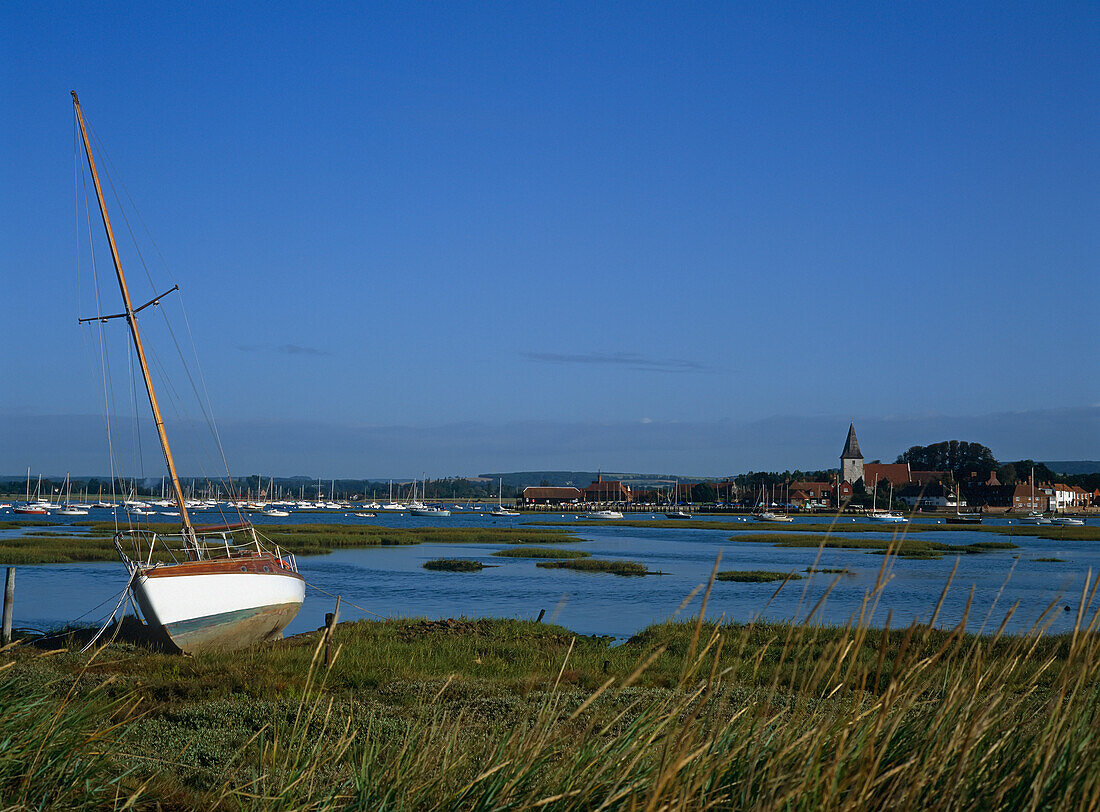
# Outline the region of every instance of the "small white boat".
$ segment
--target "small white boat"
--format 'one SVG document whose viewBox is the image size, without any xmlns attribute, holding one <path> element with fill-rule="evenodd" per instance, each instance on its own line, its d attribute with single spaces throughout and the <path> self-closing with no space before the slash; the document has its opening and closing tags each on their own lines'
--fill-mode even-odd
<svg viewBox="0 0 1100 812">
<path fill-rule="evenodd" d="M 269 517 L 287 517 L 291 514 L 287 511 L 279 509 L 270 508 L 262 511 L 261 515 Z"/>
<path fill-rule="evenodd" d="M 866 519 L 871 522 L 884 523 L 905 523 L 907 520 L 903 515 L 891 512 L 879 511 L 881 512 L 870 513 L 866 515 Z"/>
<path fill-rule="evenodd" d="M 452 512 L 444 508 L 436 507 L 423 506 L 419 507 L 411 507 L 409 510 L 410 515 L 421 517 L 439 518 L 450 517 Z"/>
<path fill-rule="evenodd" d="M 1052 525 L 1052 520 L 1041 513 L 1036 512 L 1032 512 L 1027 515 L 1018 519 L 1018 523 L 1026 525 Z"/>
<path fill-rule="evenodd" d="M 777 523 L 792 523 L 794 518 L 786 515 L 780 515 L 770 511 L 765 511 L 754 515 L 756 521 Z"/>
<path fill-rule="evenodd" d="M 1052 525 L 1067 526 L 1084 526 L 1086 522 L 1082 519 L 1066 516 L 1060 516 L 1058 517 L 1054 517 L 1050 520 Z"/>
<path fill-rule="evenodd" d="M 18 514 L 33 515 L 45 515 L 49 512 L 47 508 L 37 504 L 28 504 L 14 507 L 13 512 Z"/>
<path fill-rule="evenodd" d="M 352 514 L 357 517 L 364 518 L 374 518 L 377 514 L 370 512 L 361 512 Z"/>
<path fill-rule="evenodd" d="M 486 515 L 497 517 L 515 517 L 521 514 L 517 511 L 513 511 L 501 506 L 499 506 L 489 511 L 488 511 Z"/>
<path fill-rule="evenodd" d="M 402 504 L 394 502 L 388 502 L 390 503 L 383 504 L 380 509 L 385 511 L 402 512 L 406 510 L 406 506 Z"/>
<path fill-rule="evenodd" d="M 74 505 L 66 505 L 57 511 L 58 515 L 71 516 L 79 516 L 88 515 L 89 510 L 80 508 Z"/>
<path fill-rule="evenodd" d="M 609 519 L 622 519 L 624 515 L 620 512 L 611 510 L 602 510 L 585 514 L 586 519 L 602 520 Z"/>
<path fill-rule="evenodd" d="M 664 514 L 666 518 L 675 519 L 688 519 L 692 518 L 691 514 L 681 510 L 680 511 L 668 512 Z"/>
</svg>

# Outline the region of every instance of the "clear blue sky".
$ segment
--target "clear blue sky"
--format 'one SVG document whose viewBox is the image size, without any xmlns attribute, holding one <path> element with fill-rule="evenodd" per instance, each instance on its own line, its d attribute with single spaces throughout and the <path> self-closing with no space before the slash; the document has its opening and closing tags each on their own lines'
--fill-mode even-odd
<svg viewBox="0 0 1100 812">
<path fill-rule="evenodd" d="M 0 472 L 106 469 L 72 451 L 72 425 L 103 410 L 85 332 L 73 322 L 92 305 L 77 286 L 71 88 L 182 287 L 207 382 L 235 473 L 397 476 L 543 468 L 724 471 L 835 465 L 849 418 L 857 420 L 866 454 L 891 458 L 909 445 L 953 437 L 987 442 L 1000 457 L 1100 458 L 1096 334 L 1100 246 L 1100 6 L 1094 3 L 684 4 L 616 3 L 131 3 L 0 5 L 2 104 L 0 186 L 5 351 L 0 362 Z M 792 448 L 810 423 L 823 431 Z M 1013 417 L 999 436 L 992 415 Z"/>
</svg>

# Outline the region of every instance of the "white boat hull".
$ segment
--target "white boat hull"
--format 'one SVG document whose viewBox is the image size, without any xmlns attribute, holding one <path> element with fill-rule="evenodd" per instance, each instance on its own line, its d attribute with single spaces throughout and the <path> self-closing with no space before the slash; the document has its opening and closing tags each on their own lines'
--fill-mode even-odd
<svg viewBox="0 0 1100 812">
<path fill-rule="evenodd" d="M 254 558 L 196 562 L 138 570 L 132 582 L 133 595 L 151 631 L 187 654 L 212 649 L 230 650 L 280 638 L 283 630 L 297 614 L 304 600 L 305 582 L 296 572 L 280 567 L 273 555 Z"/>
<path fill-rule="evenodd" d="M 867 514 L 866 518 L 868 521 L 880 523 L 904 523 L 907 521 L 905 517 L 897 514 L 887 513 L 879 513 L 875 514 Z"/>
</svg>

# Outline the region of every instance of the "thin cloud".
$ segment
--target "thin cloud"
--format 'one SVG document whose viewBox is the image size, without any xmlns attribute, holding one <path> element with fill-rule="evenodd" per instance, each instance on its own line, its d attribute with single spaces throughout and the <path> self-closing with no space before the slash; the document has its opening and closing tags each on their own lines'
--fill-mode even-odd
<svg viewBox="0 0 1100 812">
<path fill-rule="evenodd" d="M 709 372 L 712 368 L 698 362 L 685 359 L 660 359 L 627 352 L 570 354 L 535 352 L 523 352 L 523 356 L 530 360 L 543 363 L 598 365 L 613 365 L 635 370 L 665 372 Z"/>
<path fill-rule="evenodd" d="M 319 348 L 294 344 L 269 345 L 239 345 L 237 349 L 244 352 L 265 353 L 274 353 L 286 355 L 329 356 L 334 355 L 331 351 Z"/>
</svg>

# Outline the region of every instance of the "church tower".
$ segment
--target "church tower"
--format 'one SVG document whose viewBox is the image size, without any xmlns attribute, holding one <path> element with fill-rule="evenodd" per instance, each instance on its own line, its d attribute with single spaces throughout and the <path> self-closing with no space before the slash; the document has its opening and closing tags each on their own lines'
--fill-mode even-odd
<svg viewBox="0 0 1100 812">
<path fill-rule="evenodd" d="M 840 458 L 841 466 L 841 480 L 853 484 L 864 477 L 864 467 L 863 456 L 860 451 L 858 441 L 854 429 L 854 424 L 850 424 L 850 426 L 845 445 Z"/>
</svg>

